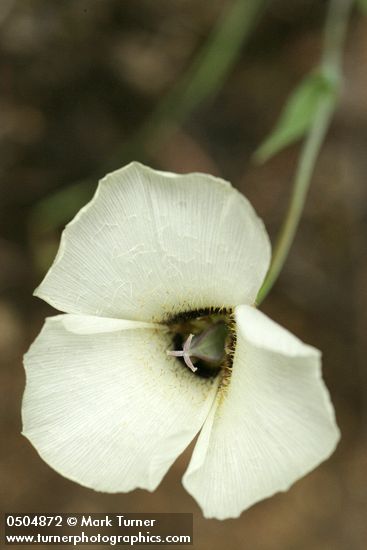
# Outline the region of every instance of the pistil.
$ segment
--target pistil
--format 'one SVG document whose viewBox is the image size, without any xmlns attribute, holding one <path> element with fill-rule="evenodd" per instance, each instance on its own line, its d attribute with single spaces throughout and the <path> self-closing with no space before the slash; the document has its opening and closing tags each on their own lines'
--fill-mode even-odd
<svg viewBox="0 0 367 550">
<path fill-rule="evenodd" d="M 193 364 L 190 358 L 190 349 L 192 341 L 194 334 L 190 334 L 186 341 L 184 342 L 183 349 L 178 351 L 168 350 L 166 351 L 167 355 L 178 357 L 183 357 L 185 364 L 193 371 L 191 372 L 195 372 L 197 371 L 197 367 Z"/>
</svg>

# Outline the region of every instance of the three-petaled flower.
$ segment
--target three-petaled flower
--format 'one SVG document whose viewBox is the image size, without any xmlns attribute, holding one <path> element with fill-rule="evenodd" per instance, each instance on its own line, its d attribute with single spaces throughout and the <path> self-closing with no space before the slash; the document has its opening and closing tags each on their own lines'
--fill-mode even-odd
<svg viewBox="0 0 367 550">
<path fill-rule="evenodd" d="M 45 326 L 25 357 L 27 380 L 23 406 L 24 432 L 46 462 L 63 475 L 83 485 L 105 492 L 125 492 L 139 487 L 154 491 L 176 458 L 200 431 L 190 464 L 182 480 L 186 489 L 199 503 L 206 517 L 235 517 L 252 504 L 289 486 L 333 453 L 339 435 L 328 393 L 321 379 L 320 354 L 261 313 L 252 305 L 269 266 L 270 248 L 267 232 L 248 201 L 226 181 L 203 174 L 178 175 L 155 171 L 135 162 L 103 178 L 92 201 L 84 207 L 64 231 L 58 255 L 36 294 L 64 313 L 47 319 Z"/>
</svg>

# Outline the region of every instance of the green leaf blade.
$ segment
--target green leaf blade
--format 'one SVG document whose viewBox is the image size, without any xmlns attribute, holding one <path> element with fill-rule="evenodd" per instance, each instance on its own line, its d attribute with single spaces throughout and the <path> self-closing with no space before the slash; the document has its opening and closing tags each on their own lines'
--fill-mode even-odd
<svg viewBox="0 0 367 550">
<path fill-rule="evenodd" d="M 313 122 L 321 101 L 327 98 L 331 101 L 335 101 L 336 97 L 336 84 L 322 74 L 318 73 L 313 73 L 305 78 L 297 87 L 291 95 L 282 111 L 279 119 L 274 129 L 260 146 L 255 153 L 254 158 L 256 162 L 262 163 L 268 160 L 273 156 L 305 135 Z"/>
<path fill-rule="evenodd" d="M 357 4 L 359 8 L 365 16 L 366 14 L 367 16 L 367 0 L 358 0 L 357 3 Z"/>
</svg>

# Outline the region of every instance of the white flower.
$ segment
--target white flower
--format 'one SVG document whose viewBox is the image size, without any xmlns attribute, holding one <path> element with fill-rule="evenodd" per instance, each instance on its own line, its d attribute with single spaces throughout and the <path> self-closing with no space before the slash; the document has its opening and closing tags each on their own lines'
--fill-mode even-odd
<svg viewBox="0 0 367 550">
<path fill-rule="evenodd" d="M 25 358 L 27 381 L 23 405 L 24 432 L 46 462 L 63 475 L 87 487 L 106 492 L 124 492 L 139 488 L 154 490 L 176 458 L 200 431 L 192 459 L 182 481 L 186 489 L 199 503 L 206 517 L 233 518 L 256 502 L 288 487 L 332 454 L 339 437 L 332 406 L 321 376 L 319 351 L 303 343 L 252 306 L 269 265 L 270 247 L 265 228 L 246 199 L 226 181 L 203 174 L 178 175 L 155 171 L 135 162 L 103 178 L 93 199 L 66 228 L 56 260 L 35 294 L 65 313 L 48 319 Z M 191 331 L 182 327 L 202 324 L 204 341 L 209 342 L 213 319 L 228 323 L 228 311 L 236 323 L 226 331 L 223 368 L 213 368 L 209 361 L 198 360 L 200 336 L 190 337 Z"/>
</svg>

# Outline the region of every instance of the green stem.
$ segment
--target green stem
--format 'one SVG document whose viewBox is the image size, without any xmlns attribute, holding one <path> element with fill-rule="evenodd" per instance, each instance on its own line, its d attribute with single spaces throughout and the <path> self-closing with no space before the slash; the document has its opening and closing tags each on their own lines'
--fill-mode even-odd
<svg viewBox="0 0 367 550">
<path fill-rule="evenodd" d="M 276 242 L 269 270 L 257 297 L 256 304 L 260 304 L 268 294 L 278 277 L 287 257 L 295 236 L 300 220 L 318 155 L 331 121 L 335 108 L 335 98 L 327 96 L 321 99 L 313 122 L 304 143 L 299 160 L 292 193 L 287 213 L 279 232 Z M 325 29 L 323 53 L 321 63 L 321 73 L 334 82 L 337 90 L 340 83 L 342 50 L 346 34 L 349 13 L 353 4 L 353 0 L 331 0 L 329 6 Z"/>
</svg>

